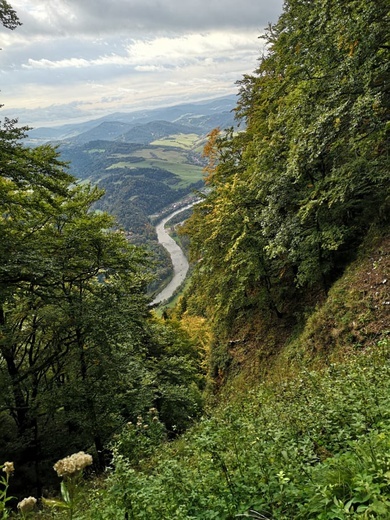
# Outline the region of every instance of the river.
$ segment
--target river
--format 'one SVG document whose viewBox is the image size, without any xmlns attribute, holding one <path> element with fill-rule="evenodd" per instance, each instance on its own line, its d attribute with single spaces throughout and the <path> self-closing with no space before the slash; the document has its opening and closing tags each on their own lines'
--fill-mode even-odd
<svg viewBox="0 0 390 520">
<path fill-rule="evenodd" d="M 178 287 L 182 284 L 186 277 L 189 267 L 187 259 L 182 250 L 165 229 L 165 224 L 174 216 L 188 209 L 194 205 L 193 203 L 175 211 L 161 221 L 155 228 L 157 233 L 159 243 L 167 250 L 171 257 L 174 271 L 173 277 L 166 287 L 159 293 L 155 297 L 151 304 L 152 305 L 156 305 L 170 298 Z"/>
</svg>

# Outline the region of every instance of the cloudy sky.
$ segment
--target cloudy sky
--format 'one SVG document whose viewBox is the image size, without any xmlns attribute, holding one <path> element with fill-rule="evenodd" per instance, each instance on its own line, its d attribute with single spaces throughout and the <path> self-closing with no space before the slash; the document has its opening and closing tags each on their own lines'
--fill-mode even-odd
<svg viewBox="0 0 390 520">
<path fill-rule="evenodd" d="M 242 75 L 253 71 L 262 52 L 262 41 L 259 37 L 269 22 L 276 22 L 282 10 L 283 0 L 8 0 L 17 13 L 23 25 L 12 32 L 0 26 L 0 103 L 5 104 L 0 113 L 0 117 L 18 117 L 20 123 L 38 127 L 90 119 L 116 111 L 128 111 L 228 95 L 238 91 L 235 83 Z"/>
</svg>

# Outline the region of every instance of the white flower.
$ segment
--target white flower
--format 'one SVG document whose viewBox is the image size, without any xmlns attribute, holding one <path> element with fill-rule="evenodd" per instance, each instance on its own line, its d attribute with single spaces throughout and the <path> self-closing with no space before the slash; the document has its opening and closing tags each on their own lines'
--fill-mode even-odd
<svg viewBox="0 0 390 520">
<path fill-rule="evenodd" d="M 87 466 L 91 465 L 93 461 L 92 456 L 81 451 L 63 459 L 59 460 L 54 466 L 54 470 L 57 472 L 58 476 L 70 476 L 82 470 Z"/>
<path fill-rule="evenodd" d="M 11 473 L 15 472 L 14 471 L 14 463 L 12 462 L 6 462 L 3 464 L 3 468 L 2 471 L 6 473 L 8 477 Z"/>
<path fill-rule="evenodd" d="M 17 508 L 23 513 L 27 513 L 33 510 L 36 504 L 37 500 L 35 497 L 30 496 L 30 497 L 25 498 L 20 502 L 17 504 Z"/>
</svg>

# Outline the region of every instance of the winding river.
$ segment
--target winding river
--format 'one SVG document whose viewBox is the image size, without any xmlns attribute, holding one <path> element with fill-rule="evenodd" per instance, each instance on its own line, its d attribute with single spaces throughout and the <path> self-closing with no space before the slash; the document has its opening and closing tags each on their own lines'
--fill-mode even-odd
<svg viewBox="0 0 390 520">
<path fill-rule="evenodd" d="M 182 284 L 186 277 L 189 267 L 187 259 L 182 250 L 165 229 L 165 224 L 174 216 L 188 209 L 194 205 L 194 203 L 183 207 L 175 211 L 161 221 L 155 228 L 157 233 L 159 243 L 167 250 L 171 257 L 174 271 L 173 277 L 166 287 L 159 293 L 155 297 L 151 304 L 152 305 L 156 305 L 170 298 L 178 287 Z"/>
</svg>

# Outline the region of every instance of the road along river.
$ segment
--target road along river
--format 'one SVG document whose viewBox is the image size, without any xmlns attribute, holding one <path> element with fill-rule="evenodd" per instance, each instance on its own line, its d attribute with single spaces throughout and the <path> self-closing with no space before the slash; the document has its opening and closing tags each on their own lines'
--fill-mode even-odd
<svg viewBox="0 0 390 520">
<path fill-rule="evenodd" d="M 155 228 L 157 233 L 159 243 L 167 250 L 171 257 L 174 271 L 173 277 L 166 287 L 159 293 L 155 297 L 151 304 L 152 305 L 156 305 L 170 298 L 178 287 L 182 284 L 186 277 L 189 267 L 187 259 L 182 250 L 165 229 L 165 224 L 174 216 L 188 209 L 194 205 L 193 203 L 175 211 L 161 221 Z"/>
</svg>

